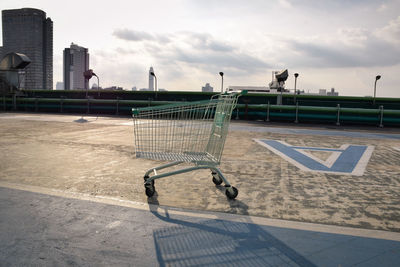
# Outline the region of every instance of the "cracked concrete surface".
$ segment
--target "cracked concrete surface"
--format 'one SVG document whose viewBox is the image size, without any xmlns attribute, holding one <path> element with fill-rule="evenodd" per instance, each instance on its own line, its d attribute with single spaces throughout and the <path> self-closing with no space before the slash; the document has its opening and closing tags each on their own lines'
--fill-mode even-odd
<svg viewBox="0 0 400 267">
<path fill-rule="evenodd" d="M 212 183 L 210 171 L 204 170 L 165 178 L 156 181 L 157 201 L 160 205 L 202 210 L 254 215 L 279 219 L 348 226 L 370 229 L 378 229 L 400 232 L 400 143 L 400 139 L 354 137 L 255 131 L 255 127 L 276 127 L 268 124 L 242 123 L 233 122 L 234 127 L 230 130 L 222 159 L 221 170 L 233 185 L 239 189 L 239 195 L 235 201 L 226 200 L 223 187 L 216 186 Z M 135 158 L 133 139 L 133 129 L 129 118 L 107 118 L 85 117 L 86 121 L 71 115 L 46 115 L 2 113 L 0 117 L 0 149 L 2 157 L 0 164 L 0 181 L 44 187 L 66 191 L 113 197 L 147 203 L 147 198 L 144 193 L 143 176 L 147 169 L 165 163 Z M 310 172 L 303 171 L 255 142 L 253 139 L 271 139 L 284 141 L 292 145 L 337 148 L 343 144 L 366 145 L 373 145 L 375 148 L 363 176 L 342 175 Z M 324 160 L 325 154 L 316 152 L 316 156 Z"/>
</svg>

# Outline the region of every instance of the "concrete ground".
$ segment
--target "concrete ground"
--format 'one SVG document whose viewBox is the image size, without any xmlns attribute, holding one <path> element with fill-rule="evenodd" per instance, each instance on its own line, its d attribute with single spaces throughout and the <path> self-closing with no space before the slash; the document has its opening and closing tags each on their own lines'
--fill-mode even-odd
<svg viewBox="0 0 400 267">
<path fill-rule="evenodd" d="M 44 189 L 30 186 L 19 186 L 19 189 L 0 187 L 0 210 L 2 215 L 0 221 L 0 266 L 238 266 L 400 266 L 400 242 L 396 241 L 364 237 L 380 231 L 357 230 L 359 236 L 338 233 L 346 228 L 308 224 L 302 226 L 296 223 L 245 216 L 232 215 L 221 213 L 193 213 L 172 208 L 107 198 L 101 198 Z M 312 227 L 317 230 L 302 230 L 298 227 Z M 47 194 L 19 190 L 41 191 Z"/>
<path fill-rule="evenodd" d="M 0 186 L 10 188 L 40 188 L 44 190 L 84 195 L 90 197 L 111 199 L 201 211 L 259 216 L 254 218 L 278 219 L 282 225 L 286 222 L 301 222 L 350 227 L 346 235 L 365 229 L 376 230 L 360 236 L 395 240 L 396 247 L 400 238 L 400 129 L 351 129 L 296 126 L 280 126 L 264 123 L 252 123 L 232 122 L 221 163 L 221 170 L 233 185 L 239 189 L 239 195 L 236 200 L 227 200 L 222 187 L 213 185 L 209 171 L 205 170 L 170 177 L 156 181 L 157 194 L 148 200 L 144 193 L 143 175 L 147 169 L 164 163 L 135 158 L 133 140 L 133 128 L 131 120 L 127 118 L 11 113 L 1 113 L 0 118 L 0 149 L 2 157 L 0 164 Z M 289 144 L 294 147 L 308 147 L 325 148 L 309 152 L 323 163 L 330 157 L 326 150 L 338 149 L 345 144 L 373 147 L 369 158 L 362 158 L 363 171 L 361 175 L 309 171 L 303 169 L 253 139 L 273 140 Z M 311 254 L 295 249 L 306 263 L 324 264 L 312 258 L 308 258 Z M 158 265 L 171 264 L 164 256 L 157 252 Z M 214 221 L 199 223 L 205 227 L 217 227 Z M 65 216 L 71 216 L 71 210 L 65 207 Z M 16 198 L 11 204 L 27 201 Z M 7 210 L 7 205 L 1 205 L 2 214 Z M 98 216 L 85 224 L 96 223 Z M 397 246 L 394 253 L 398 260 L 399 250 Z M 12 217 L 6 220 L 1 216 L 3 222 L 9 223 Z M 15 196 L 23 195 L 12 191 Z M 385 246 L 385 253 L 391 249 Z M 63 224 L 57 221 L 59 228 Z M 357 262 L 348 261 L 349 265 Z M 320 246 L 316 243 L 310 246 Z"/>
</svg>

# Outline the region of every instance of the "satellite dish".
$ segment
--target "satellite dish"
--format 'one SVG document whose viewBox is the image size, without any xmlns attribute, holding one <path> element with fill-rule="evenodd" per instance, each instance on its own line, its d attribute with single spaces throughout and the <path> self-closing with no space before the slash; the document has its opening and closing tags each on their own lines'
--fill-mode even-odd
<svg viewBox="0 0 400 267">
<path fill-rule="evenodd" d="M 7 54 L 1 59 L 0 64 L 0 91 L 4 94 L 17 93 L 20 88 L 21 84 L 25 77 L 25 73 L 24 69 L 32 62 L 26 55 L 18 53 L 13 52 Z"/>
<path fill-rule="evenodd" d="M 32 62 L 31 61 L 26 55 L 18 53 L 9 53 L 4 56 L 0 62 L 0 70 L 10 71 L 23 69 L 28 65 Z"/>
<path fill-rule="evenodd" d="M 288 69 L 284 69 L 286 70 L 283 70 L 275 74 L 276 80 L 277 78 L 278 83 L 283 82 L 285 82 L 287 80 L 288 76 Z"/>
</svg>

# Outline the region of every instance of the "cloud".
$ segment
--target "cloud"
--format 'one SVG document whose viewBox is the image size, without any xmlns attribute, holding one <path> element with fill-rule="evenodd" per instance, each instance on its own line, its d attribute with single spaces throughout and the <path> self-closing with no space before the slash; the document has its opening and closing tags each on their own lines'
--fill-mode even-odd
<svg viewBox="0 0 400 267">
<path fill-rule="evenodd" d="M 209 50 L 219 52 L 230 52 L 234 50 L 234 47 L 228 44 L 221 41 L 215 39 L 212 35 L 204 33 L 184 32 L 183 32 L 179 34 L 184 35 L 184 38 L 187 43 L 191 43 L 195 48 L 202 50 Z"/>
<path fill-rule="evenodd" d="M 284 8 L 292 8 L 292 4 L 287 0 L 280 0 L 278 1 L 280 5 L 281 6 Z"/>
<path fill-rule="evenodd" d="M 400 63 L 400 49 L 398 45 L 400 42 L 400 16 L 396 20 L 392 20 L 385 26 L 375 31 L 359 28 L 344 28 L 338 29 L 336 33 L 328 35 L 309 38 L 286 39 L 283 41 L 289 49 L 282 59 L 288 64 L 305 67 L 337 68 L 360 67 L 393 66 Z"/>
<path fill-rule="evenodd" d="M 378 7 L 377 11 L 380 12 L 385 12 L 383 11 L 387 10 L 387 8 L 388 8 L 386 4 L 382 4 Z"/>
<path fill-rule="evenodd" d="M 152 40 L 155 38 L 154 37 L 148 33 L 140 31 L 136 31 L 125 29 L 115 29 L 113 33 L 114 36 L 120 39 L 130 41 L 135 41 Z"/>
<path fill-rule="evenodd" d="M 367 46 L 363 48 L 352 47 L 343 45 L 338 42 L 336 46 L 313 43 L 308 43 L 295 41 L 291 41 L 289 44 L 292 48 L 294 50 L 298 52 L 300 56 L 289 60 L 295 65 L 300 65 L 310 67 L 318 67 L 329 68 L 334 67 L 338 68 L 359 67 L 390 66 L 392 66 L 400 63 L 400 54 L 398 50 L 384 42 L 378 40 L 374 40 L 369 42 Z"/>
<path fill-rule="evenodd" d="M 400 16 L 399 16 L 395 19 L 390 21 L 387 25 L 382 28 L 377 30 L 374 34 L 379 38 L 381 38 L 388 42 L 395 43 L 393 44 L 399 45 L 400 43 Z"/>
<path fill-rule="evenodd" d="M 207 33 L 188 32 L 190 31 L 173 33 L 159 34 L 138 34 L 138 32 L 124 29 L 125 30 L 115 30 L 113 35 L 122 40 L 129 41 L 126 47 L 120 47 L 115 51 L 122 54 L 126 51 L 133 51 L 133 48 L 129 46 L 130 41 L 134 41 L 135 48 L 141 50 L 149 57 L 153 58 L 153 62 L 160 64 L 167 68 L 181 67 L 189 65 L 203 71 L 214 71 L 226 68 L 234 70 L 236 74 L 243 75 L 267 69 L 270 66 L 262 60 L 252 55 L 248 52 L 242 51 L 240 47 L 218 39 Z M 164 40 L 169 40 L 169 42 L 164 42 Z"/>
</svg>

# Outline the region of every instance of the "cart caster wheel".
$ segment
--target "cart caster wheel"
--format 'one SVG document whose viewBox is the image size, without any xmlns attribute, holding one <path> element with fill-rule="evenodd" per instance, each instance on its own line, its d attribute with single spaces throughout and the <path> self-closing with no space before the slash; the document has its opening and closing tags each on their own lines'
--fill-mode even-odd
<svg viewBox="0 0 400 267">
<path fill-rule="evenodd" d="M 212 172 L 212 176 L 213 176 L 212 180 L 215 185 L 219 185 L 223 182 L 221 178 L 220 178 L 216 172 Z"/>
<path fill-rule="evenodd" d="M 155 191 L 155 187 L 153 185 L 149 184 L 145 184 L 145 192 L 147 196 L 148 197 L 152 197 L 154 195 Z"/>
<path fill-rule="evenodd" d="M 214 177 L 213 176 L 212 180 L 215 185 L 219 185 L 223 182 L 222 179 Z"/>
<path fill-rule="evenodd" d="M 238 189 L 232 186 L 228 187 L 227 187 L 225 192 L 226 196 L 230 199 L 235 199 L 237 197 L 238 193 Z"/>
<path fill-rule="evenodd" d="M 147 174 L 145 177 L 144 175 L 144 181 L 146 182 L 149 177 Z M 153 179 L 151 183 L 152 185 L 154 188 L 154 181 Z"/>
</svg>

